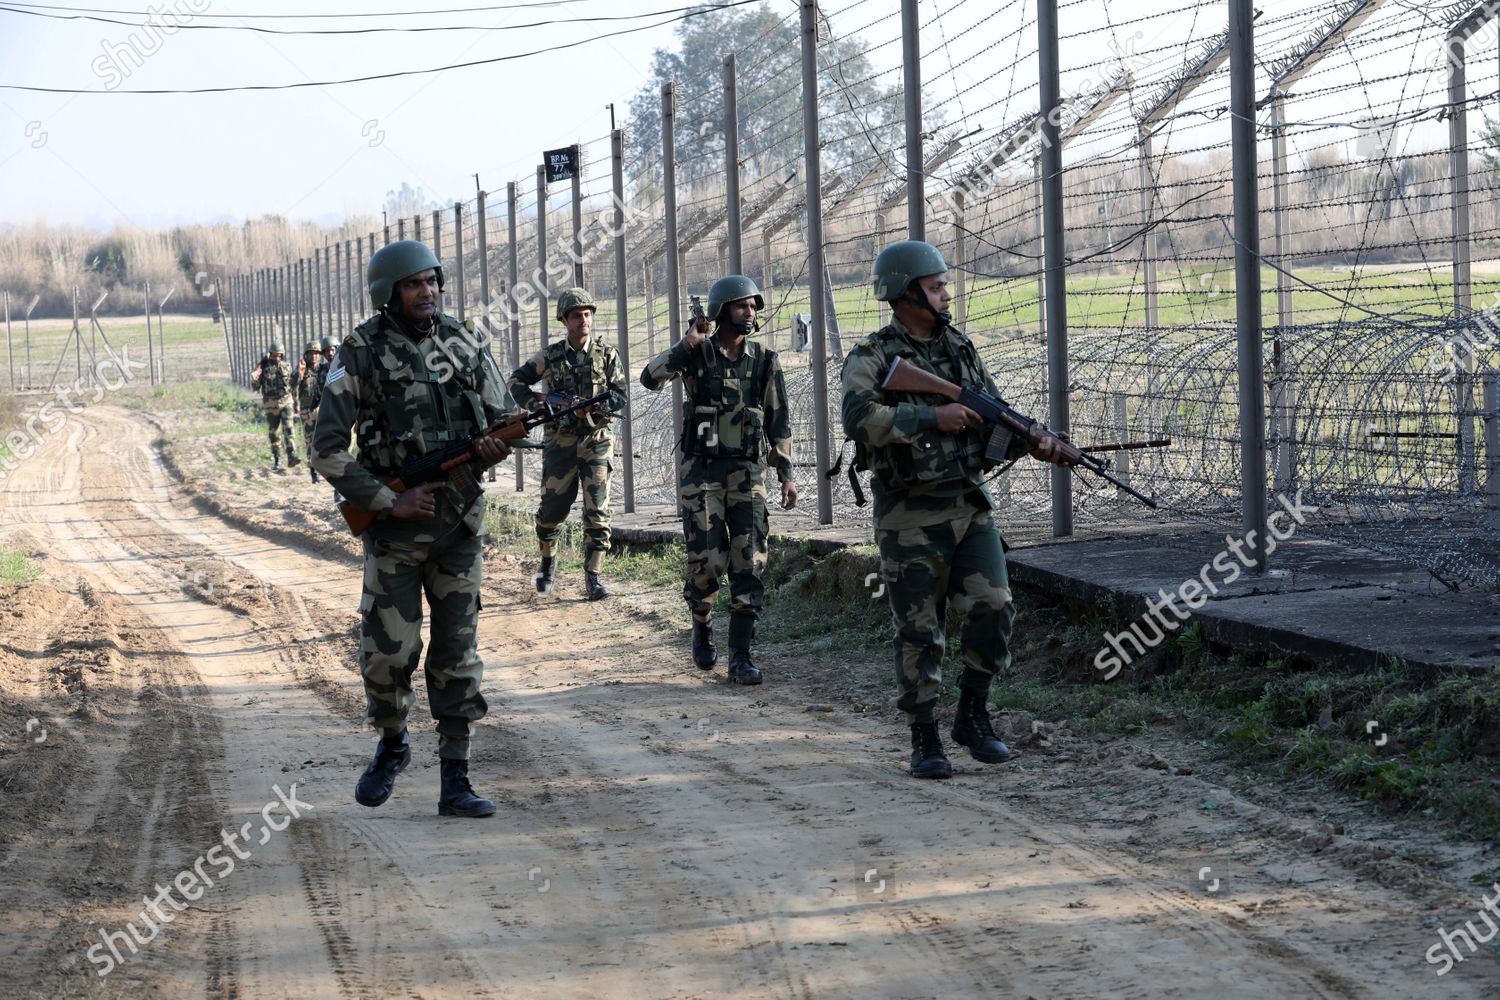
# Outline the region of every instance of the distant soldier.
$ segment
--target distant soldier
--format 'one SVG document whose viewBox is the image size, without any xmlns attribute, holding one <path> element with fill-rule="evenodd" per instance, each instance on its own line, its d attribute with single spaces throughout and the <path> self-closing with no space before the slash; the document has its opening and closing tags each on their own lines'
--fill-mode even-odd
<svg viewBox="0 0 1500 1000">
<path fill-rule="evenodd" d="M 986 442 L 983 419 L 971 409 L 945 399 L 883 390 L 886 374 L 897 357 L 959 385 L 977 385 L 999 396 L 971 341 L 951 325 L 945 261 L 937 248 L 921 241 L 900 241 L 884 249 L 874 262 L 874 298 L 892 304 L 892 321 L 848 353 L 843 370 L 842 420 L 845 432 L 856 444 L 855 470 L 869 469 L 874 496 L 874 532 L 894 622 L 899 706 L 911 726 L 911 775 L 920 778 L 949 778 L 953 773 L 939 736 L 936 715 L 946 641 L 943 624 L 948 608 L 960 616 L 964 668 L 958 682 L 959 700 L 951 737 L 981 763 L 1009 761 L 1011 753 L 995 733 L 988 712 L 988 693 L 995 674 L 1009 664 L 1008 646 L 1014 615 L 1001 539 L 984 484 Z M 1050 441 L 1031 455 L 1051 462 L 1055 455 Z M 1025 442 L 1017 437 L 1008 458 L 1026 454 Z"/>
<path fill-rule="evenodd" d="M 471 734 L 488 709 L 481 691 L 483 663 L 477 652 L 485 504 L 478 478 L 483 469 L 509 455 L 509 446 L 494 437 L 480 437 L 473 446 L 476 458 L 451 469 L 446 478 L 396 493 L 387 484 L 407 462 L 488 428 L 518 411 L 489 352 L 439 307 L 444 271 L 430 247 L 404 239 L 381 248 L 368 261 L 367 284 L 375 315 L 361 323 L 342 343 L 319 400 L 312 462 L 343 498 L 377 519 L 365 532 L 360 654 L 368 723 L 381 732 L 375 756 L 356 785 L 355 801 L 370 808 L 384 804 L 411 758 L 406 718 L 415 700 L 411 682 L 423 653 L 423 597 L 431 618 L 424 666 L 430 712 L 436 722 L 441 779 L 440 816 L 489 816 L 495 805 L 475 793 L 468 776 Z M 357 459 L 350 451 L 350 428 L 357 434 Z"/>
<path fill-rule="evenodd" d="M 761 684 L 763 675 L 751 660 L 751 646 L 764 595 L 761 577 L 767 562 L 769 528 L 765 480 L 767 457 L 780 480 L 782 508 L 794 508 L 798 494 L 792 475 L 790 419 L 784 380 L 775 351 L 747 337 L 758 328 L 756 317 L 764 308 L 764 299 L 752 280 L 735 274 L 720 279 L 711 286 L 705 321 L 693 325 L 676 345 L 652 360 L 640 375 L 643 386 L 658 391 L 680 376 L 684 384 L 680 502 L 687 558 L 687 573 L 683 593 L 693 617 L 693 660 L 700 669 L 712 669 L 718 658 L 712 641 L 711 610 L 726 568 L 731 590 L 728 679 L 734 684 Z"/>
<path fill-rule="evenodd" d="M 519 405 L 529 408 L 536 398 L 532 386 L 545 381 L 545 390 L 585 399 L 609 391 L 609 403 L 546 425 L 542 473 L 542 494 L 536 517 L 536 533 L 540 544 L 541 566 L 533 581 L 538 594 L 545 596 L 553 590 L 555 567 L 555 549 L 565 521 L 582 485 L 585 540 L 585 587 L 589 601 L 610 595 L 600 578 L 604 558 L 611 546 L 609 499 L 612 441 L 608 418 L 625 408 L 627 385 L 616 350 L 591 332 L 596 307 L 592 296 L 581 287 L 562 292 L 557 301 L 556 317 L 566 325 L 566 339 L 549 344 L 510 375 L 509 390 Z"/>
<path fill-rule="evenodd" d="M 321 379 L 325 377 L 318 345 L 315 341 L 308 341 L 305 346 L 304 353 L 294 377 L 296 401 L 295 412 L 301 417 L 305 449 L 308 456 L 312 454 L 313 431 L 315 423 L 317 402 L 316 398 Z M 317 470 L 309 466 L 310 481 L 315 483 L 319 480 Z"/>
<path fill-rule="evenodd" d="M 283 468 L 278 443 L 278 430 L 284 440 L 287 456 L 287 466 L 293 467 L 300 463 L 294 448 L 292 427 L 294 418 L 293 389 L 293 375 L 290 366 L 283 361 L 284 351 L 280 341 L 273 341 L 261 363 L 257 365 L 251 376 L 251 387 L 261 390 L 263 410 L 268 424 L 268 433 L 274 471 Z"/>
</svg>

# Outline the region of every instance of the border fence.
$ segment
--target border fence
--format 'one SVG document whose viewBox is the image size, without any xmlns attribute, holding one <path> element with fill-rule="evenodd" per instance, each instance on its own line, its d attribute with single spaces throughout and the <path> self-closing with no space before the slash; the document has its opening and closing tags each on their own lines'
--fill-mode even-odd
<svg viewBox="0 0 1500 1000">
<path fill-rule="evenodd" d="M 865 518 L 845 483 L 823 475 L 840 452 L 838 365 L 846 349 L 887 321 L 869 289 L 870 263 L 882 245 L 909 235 L 939 244 L 950 261 L 957 324 L 972 336 L 1007 400 L 1090 447 L 1170 440 L 1170 446 L 1113 451 L 1117 474 L 1161 502 L 1151 513 L 1115 491 L 1025 461 L 996 479 L 1008 525 L 1048 525 L 1060 537 L 1082 526 L 1183 521 L 1264 531 L 1273 496 L 1302 494 L 1324 512 L 1306 530 L 1398 556 L 1447 585 L 1500 586 L 1500 203 L 1500 60 L 1500 0 L 1439 5 L 1392 0 L 1313 2 L 1259 19 L 1244 0 L 1223 7 L 1198 0 L 1148 5 L 1111 0 L 905 0 L 894 10 L 855 0 L 834 7 L 803 0 L 772 29 L 801 42 L 749 61 L 759 39 L 734 38 L 718 72 L 660 82 L 657 131 L 622 129 L 584 141 L 558 136 L 573 176 L 549 182 L 549 167 L 439 210 L 391 220 L 377 231 L 347 232 L 310 254 L 264 266 L 230 266 L 225 298 L 231 378 L 242 383 L 274 334 L 290 343 L 343 334 L 366 316 L 365 263 L 381 244 L 402 237 L 427 240 L 445 264 L 448 311 L 473 322 L 507 372 L 555 335 L 554 294 L 581 282 L 601 301 L 595 332 L 614 337 L 632 376 L 681 335 L 686 301 L 724 273 L 748 273 L 767 294 L 763 338 L 782 352 L 794 405 L 795 459 L 812 518 L 823 524 Z M 672 396 L 633 386 L 616 474 L 625 505 L 674 501 L 679 412 Z M 787 106 L 803 123 L 772 142 L 741 128 L 745 111 Z M 836 49 L 894 65 L 850 81 Z"/>
</svg>

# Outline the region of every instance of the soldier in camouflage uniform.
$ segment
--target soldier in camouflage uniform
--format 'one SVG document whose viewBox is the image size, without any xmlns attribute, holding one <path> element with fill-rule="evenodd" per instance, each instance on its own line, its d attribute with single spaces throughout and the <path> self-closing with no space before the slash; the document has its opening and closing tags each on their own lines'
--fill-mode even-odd
<svg viewBox="0 0 1500 1000">
<path fill-rule="evenodd" d="M 251 387 L 261 390 L 263 411 L 268 425 L 268 433 L 274 471 L 283 468 L 278 444 L 278 431 L 284 440 L 288 466 L 296 466 L 299 462 L 293 443 L 293 375 L 290 366 L 283 360 L 284 351 L 280 342 L 274 341 L 268 349 L 266 358 L 253 370 L 251 377 Z"/>
<path fill-rule="evenodd" d="M 312 440 L 316 415 L 316 393 L 321 371 L 319 347 L 315 341 L 308 341 L 305 346 L 303 357 L 294 378 L 296 407 L 294 412 L 301 418 L 305 448 L 308 455 L 312 455 Z M 319 480 L 317 470 L 309 467 L 310 480 L 315 483 Z"/>
<path fill-rule="evenodd" d="M 505 443 L 487 437 L 475 444 L 476 460 L 451 471 L 447 480 L 421 485 L 397 494 L 387 485 L 410 460 L 496 423 L 517 411 L 485 345 L 466 328 L 439 310 L 443 271 L 430 249 L 419 242 L 402 240 L 388 245 L 370 257 L 367 281 L 375 313 L 343 341 L 318 403 L 312 462 L 345 499 L 359 509 L 378 516 L 365 534 L 360 658 L 370 724 L 382 732 L 376 755 L 356 786 L 356 800 L 367 807 L 383 804 L 411 757 L 406 722 L 414 697 L 411 681 L 422 655 L 423 595 L 432 616 L 425 671 L 430 711 L 436 722 L 442 782 L 439 815 L 482 816 L 494 814 L 494 804 L 476 795 L 468 779 L 469 737 L 487 707 L 480 689 L 483 665 L 475 646 L 480 598 L 484 504 L 477 474 L 510 453 Z M 357 459 L 348 451 L 351 426 L 357 438 Z"/>
<path fill-rule="evenodd" d="M 651 361 L 640 375 L 643 386 L 658 391 L 680 376 L 684 384 L 680 512 L 683 520 L 688 569 L 683 592 L 693 619 L 693 660 L 700 669 L 711 669 L 717 661 L 710 618 L 720 577 L 728 570 L 731 594 L 728 680 L 741 684 L 761 684 L 762 675 L 751 659 L 750 648 L 763 601 L 761 577 L 767 562 L 768 516 L 765 481 L 767 456 L 780 481 L 783 509 L 795 507 L 798 493 L 792 478 L 790 418 L 783 375 L 775 351 L 749 339 L 765 300 L 747 277 L 736 275 L 719 279 L 710 290 L 706 323 L 691 327 L 677 344 Z M 716 324 L 712 336 L 706 336 L 708 323 Z"/>
<path fill-rule="evenodd" d="M 892 322 L 851 351 L 842 370 L 844 431 L 856 444 L 855 470 L 868 468 L 872 474 L 875 537 L 880 553 L 880 579 L 889 595 L 896 632 L 894 642 L 899 708 L 907 715 L 912 737 L 911 775 L 921 778 L 948 778 L 953 773 L 938 734 L 936 711 L 941 685 L 945 611 L 950 604 L 963 620 L 961 638 L 964 666 L 952 738 L 983 763 L 1000 763 L 1012 754 L 995 734 L 986 707 L 994 674 L 1009 664 L 1008 646 L 1014 615 L 1002 545 L 983 477 L 986 468 L 984 422 L 974 411 L 945 399 L 882 390 L 885 375 L 898 356 L 959 385 L 978 385 L 999 396 L 971 341 L 951 325 L 945 263 L 936 247 L 917 241 L 902 241 L 885 248 L 874 263 L 875 298 L 893 304 Z M 1028 447 L 1018 439 L 1011 443 L 1009 458 L 1023 456 Z M 1049 462 L 1057 457 L 1050 444 L 1032 455 Z"/>
<path fill-rule="evenodd" d="M 558 297 L 556 317 L 566 325 L 567 337 L 540 350 L 510 376 L 509 389 L 517 403 L 528 408 L 536 398 L 532 386 L 545 381 L 547 390 L 585 399 L 609 391 L 609 404 L 546 425 L 542 478 L 542 494 L 535 521 L 542 563 L 534 581 L 538 594 L 545 596 L 553 590 L 555 547 L 564 523 L 582 485 L 585 535 L 585 589 L 590 601 L 607 597 L 609 592 L 598 577 L 610 545 L 609 496 L 612 444 L 608 418 L 624 409 L 627 385 L 616 350 L 591 332 L 596 307 L 592 296 L 582 288 L 572 288 Z"/>
</svg>

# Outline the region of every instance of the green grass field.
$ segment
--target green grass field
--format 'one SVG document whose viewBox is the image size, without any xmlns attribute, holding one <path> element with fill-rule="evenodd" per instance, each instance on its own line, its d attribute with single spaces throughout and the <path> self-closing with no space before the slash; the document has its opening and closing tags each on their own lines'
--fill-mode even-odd
<svg viewBox="0 0 1500 1000">
<path fill-rule="evenodd" d="M 1434 265 L 1434 270 L 1384 267 L 1363 269 L 1309 268 L 1295 272 L 1306 282 L 1330 291 L 1336 298 L 1297 284 L 1292 287 L 1293 319 L 1301 323 L 1365 320 L 1375 314 L 1438 317 L 1452 312 L 1452 279 L 1446 266 Z M 29 347 L 25 324 L 13 317 L 5 343 L 0 348 L 0 385 L 47 388 L 55 371 L 57 384 L 67 386 L 90 367 L 90 346 L 101 359 L 105 348 L 85 317 L 80 321 L 83 343 L 70 342 L 70 319 L 35 320 L 30 324 Z M 1234 269 L 1226 267 L 1177 271 L 1163 266 L 1157 279 L 1161 325 L 1186 329 L 1235 321 Z M 981 346 L 1041 328 L 1036 278 L 969 281 L 965 296 L 965 328 Z M 1137 274 L 1100 272 L 1070 276 L 1068 302 L 1069 328 L 1103 330 L 1140 327 L 1146 321 L 1143 283 Z M 224 377 L 228 369 L 224 328 L 201 316 L 167 315 L 164 326 L 166 381 Z M 890 310 L 874 301 L 867 283 L 839 283 L 834 290 L 835 310 L 845 349 L 887 322 Z M 636 371 L 671 342 L 666 298 L 629 300 L 631 367 Z M 790 353 L 794 315 L 810 311 L 807 285 L 773 285 L 762 335 L 771 346 L 788 353 L 787 368 L 800 367 L 807 356 Z M 143 317 L 101 317 L 100 324 L 110 344 L 134 363 L 148 359 Z M 1485 309 L 1500 298 L 1500 275 L 1485 274 L 1476 272 L 1473 297 L 1475 309 Z M 1276 272 L 1263 268 L 1263 319 L 1268 327 L 1277 323 Z M 538 307 L 527 311 L 520 332 L 523 359 L 536 349 L 540 340 Z M 596 329 L 613 340 L 616 324 L 612 299 L 605 297 L 596 320 Z M 298 351 L 306 331 L 292 329 L 286 335 L 289 351 Z M 548 315 L 548 339 L 562 337 L 562 325 Z M 505 364 L 509 344 L 506 333 L 496 356 Z"/>
</svg>

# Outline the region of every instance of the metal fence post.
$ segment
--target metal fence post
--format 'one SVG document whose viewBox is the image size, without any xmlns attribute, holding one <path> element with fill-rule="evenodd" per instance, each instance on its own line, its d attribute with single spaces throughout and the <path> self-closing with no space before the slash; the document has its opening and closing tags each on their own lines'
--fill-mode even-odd
<svg viewBox="0 0 1500 1000">
<path fill-rule="evenodd" d="M 1055 431 L 1068 432 L 1070 424 L 1064 213 L 1061 139 L 1057 111 L 1061 103 L 1058 46 L 1057 0 L 1039 0 L 1037 10 L 1040 73 L 1041 141 L 1042 147 L 1038 163 L 1043 203 L 1045 305 L 1048 360 L 1049 426 Z M 1072 480 L 1070 470 L 1054 465 L 1051 471 L 1051 511 L 1054 537 L 1072 535 Z"/>
<path fill-rule="evenodd" d="M 612 168 L 612 187 L 614 203 L 614 272 L 617 321 L 617 348 L 623 372 L 631 373 L 628 314 L 623 166 L 625 141 L 623 130 L 614 129 L 611 136 Z M 621 424 L 621 445 L 624 512 L 628 514 L 635 511 L 632 412 L 629 393 L 627 389 Z"/>
<path fill-rule="evenodd" d="M 669 344 L 673 346 L 681 339 L 680 290 L 675 164 L 675 84 L 669 80 L 661 86 L 662 112 L 663 188 L 669 334 Z M 673 392 L 673 434 L 676 441 L 682 441 L 682 384 L 680 379 L 674 379 L 672 384 Z"/>
<path fill-rule="evenodd" d="M 954 262 L 956 294 L 952 309 L 957 326 L 961 329 L 966 326 L 966 258 L 967 254 L 966 237 L 965 193 L 961 187 L 953 190 L 952 199 L 954 215 L 954 237 L 955 245 Z"/>
<path fill-rule="evenodd" d="M 462 206 L 462 202 L 455 202 L 453 207 L 454 217 L 454 233 L 455 281 L 458 304 L 457 309 L 457 317 L 461 323 L 466 319 L 465 269 Z"/>
<path fill-rule="evenodd" d="M 804 150 L 806 170 L 806 220 L 807 244 L 810 257 L 808 272 L 812 282 L 826 282 L 823 235 L 821 159 L 818 100 L 817 35 L 817 6 L 815 0 L 801 0 L 801 60 Z M 831 524 L 833 520 L 831 485 L 824 473 L 830 466 L 830 454 L 827 366 L 827 339 L 825 297 L 815 292 L 810 294 L 815 452 L 815 478 L 819 524 Z"/>
<path fill-rule="evenodd" d="M 510 336 L 511 369 L 521 365 L 520 349 L 520 313 L 518 291 L 518 252 L 517 191 L 515 182 L 507 182 L 509 247 L 508 276 L 508 312 Z M 524 451 L 518 450 L 513 453 L 515 469 L 515 487 L 517 492 L 524 491 Z"/>
<path fill-rule="evenodd" d="M 725 166 L 727 219 L 726 224 L 727 246 L 726 273 L 743 275 L 741 221 L 741 177 L 739 157 L 739 122 L 737 96 L 736 61 L 734 53 L 724 56 L 722 80 L 724 105 Z"/>
<path fill-rule="evenodd" d="M 1231 121 L 1235 220 L 1240 452 L 1242 499 L 1242 531 L 1252 558 L 1252 568 L 1263 573 L 1266 568 L 1266 471 L 1259 223 L 1258 158 L 1255 109 L 1254 12 L 1252 0 L 1230 0 L 1230 49 Z"/>
<path fill-rule="evenodd" d="M 582 144 L 575 144 L 575 167 L 571 180 L 571 211 L 572 233 L 571 247 L 573 260 L 573 277 L 575 287 L 583 287 L 585 283 L 582 240 L 582 196 L 581 185 L 582 163 Z"/>
<path fill-rule="evenodd" d="M 901 8 L 905 125 L 905 144 L 907 184 L 908 235 L 911 240 L 925 240 L 925 191 L 924 160 L 922 146 L 922 118 L 920 25 L 917 0 L 902 0 Z M 1044 108 L 1048 105 L 1043 97 Z"/>
<path fill-rule="evenodd" d="M 1491 370 L 1485 373 L 1483 377 L 1484 439 L 1486 479 L 1485 483 L 1486 507 L 1491 511 L 1500 511 L 1500 372 Z"/>
<path fill-rule="evenodd" d="M 7 342 L 7 356 L 9 371 L 9 382 L 12 393 L 16 390 L 16 385 L 13 344 L 10 310 L 10 301 L 8 289 L 4 293 L 4 307 Z"/>
<path fill-rule="evenodd" d="M 492 339 L 494 333 L 489 329 L 493 319 L 490 304 L 489 262 L 487 236 L 487 213 L 485 192 L 481 189 L 477 192 L 476 203 L 476 228 L 477 250 L 479 265 L 478 271 L 480 294 L 480 320 L 485 330 L 486 340 Z"/>
<path fill-rule="evenodd" d="M 538 260 L 537 275 L 540 286 L 538 290 L 539 307 L 538 324 L 540 349 L 547 346 L 549 333 L 548 326 L 551 292 L 548 265 L 546 169 L 545 165 L 538 165 L 536 174 L 537 196 L 537 232 Z"/>
</svg>

